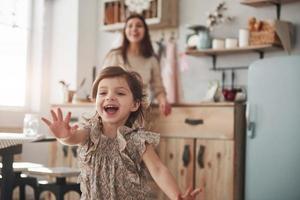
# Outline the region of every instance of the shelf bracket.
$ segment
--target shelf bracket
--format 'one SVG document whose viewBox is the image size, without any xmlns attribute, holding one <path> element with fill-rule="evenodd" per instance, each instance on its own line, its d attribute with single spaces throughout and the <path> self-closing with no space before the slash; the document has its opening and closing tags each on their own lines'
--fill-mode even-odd
<svg viewBox="0 0 300 200">
<path fill-rule="evenodd" d="M 248 70 L 248 66 L 234 66 L 232 67 L 227 67 L 213 68 L 210 70 L 217 71 L 226 71 L 241 70 Z"/>
<path fill-rule="evenodd" d="M 211 54 L 212 59 L 212 63 L 213 65 L 211 69 L 211 70 L 215 71 L 219 71 L 234 70 L 247 70 L 248 68 L 248 66 L 243 66 L 227 67 L 223 67 L 217 68 L 216 63 L 217 65 L 217 55 L 213 54 L 212 56 Z M 260 50 L 254 50 L 255 53 L 256 51 L 259 55 L 259 59 L 263 59 L 264 57 L 264 51 Z"/>
<path fill-rule="evenodd" d="M 259 54 L 259 58 L 262 59 L 264 58 L 264 51 L 256 50 L 254 51 L 257 52 Z"/>
<path fill-rule="evenodd" d="M 277 3 L 273 2 L 272 4 L 276 6 L 276 15 L 278 20 L 280 20 L 281 12 L 281 3 Z"/>
<path fill-rule="evenodd" d="M 259 55 L 259 58 L 262 59 L 264 58 L 264 52 L 262 51 L 258 51 Z"/>
<path fill-rule="evenodd" d="M 216 70 L 216 65 L 217 59 L 216 55 L 212 55 L 212 62 L 213 66 L 212 70 Z"/>
<path fill-rule="evenodd" d="M 217 68 L 216 64 L 217 62 L 217 55 L 211 55 L 212 59 L 213 68 L 212 66 L 211 70 L 214 71 L 220 71 L 235 70 L 247 70 L 248 68 L 248 66 L 243 66 L 229 67 L 225 67 Z"/>
</svg>

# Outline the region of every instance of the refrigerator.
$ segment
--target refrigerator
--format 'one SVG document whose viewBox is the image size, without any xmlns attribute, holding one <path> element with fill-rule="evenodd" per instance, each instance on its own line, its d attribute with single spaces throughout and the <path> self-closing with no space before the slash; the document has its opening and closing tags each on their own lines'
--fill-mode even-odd
<svg viewBox="0 0 300 200">
<path fill-rule="evenodd" d="M 248 77 L 248 96 L 246 116 L 247 120 L 246 154 L 245 177 L 245 200 L 300 200 L 300 56 L 285 56 L 283 57 L 267 58 L 254 62 L 249 66 Z"/>
</svg>

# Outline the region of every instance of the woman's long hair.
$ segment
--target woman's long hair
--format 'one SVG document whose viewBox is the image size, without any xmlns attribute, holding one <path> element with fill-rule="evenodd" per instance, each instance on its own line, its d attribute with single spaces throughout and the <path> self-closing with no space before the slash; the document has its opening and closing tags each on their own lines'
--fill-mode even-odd
<svg viewBox="0 0 300 200">
<path fill-rule="evenodd" d="M 124 63 L 128 63 L 128 61 L 127 54 L 130 42 L 126 36 L 125 32 L 127 25 L 128 21 L 134 18 L 137 18 L 142 21 L 145 30 L 144 35 L 144 37 L 140 43 L 140 52 L 143 57 L 148 58 L 154 55 L 154 52 L 150 37 L 149 30 L 149 29 L 142 15 L 136 14 L 132 14 L 126 19 L 125 24 L 125 25 L 122 31 L 123 38 L 122 45 L 118 48 L 114 50 L 120 50 Z"/>
</svg>

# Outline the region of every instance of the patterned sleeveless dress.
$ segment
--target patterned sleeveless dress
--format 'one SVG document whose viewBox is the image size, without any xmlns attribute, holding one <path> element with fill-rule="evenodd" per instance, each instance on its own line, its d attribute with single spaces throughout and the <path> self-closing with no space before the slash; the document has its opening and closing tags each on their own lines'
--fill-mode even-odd
<svg viewBox="0 0 300 200">
<path fill-rule="evenodd" d="M 89 129 L 90 134 L 86 142 L 78 148 L 78 156 L 81 173 L 78 180 L 81 185 L 81 189 L 82 193 L 81 200 L 141 200 L 156 199 L 156 193 L 153 189 L 155 184 L 142 160 L 142 156 L 146 149 L 146 144 L 150 144 L 157 146 L 160 138 L 159 134 L 142 130 L 143 129 L 135 129 L 124 126 L 120 127 L 115 138 L 110 138 L 101 133 L 100 122 L 95 123 L 85 127 L 85 128 Z"/>
</svg>

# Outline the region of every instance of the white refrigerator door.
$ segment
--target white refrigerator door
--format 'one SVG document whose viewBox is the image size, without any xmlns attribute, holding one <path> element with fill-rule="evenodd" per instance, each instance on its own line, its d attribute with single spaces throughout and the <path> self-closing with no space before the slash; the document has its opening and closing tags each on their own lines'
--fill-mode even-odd
<svg viewBox="0 0 300 200">
<path fill-rule="evenodd" d="M 252 64 L 249 69 L 248 76 L 248 99 L 249 109 L 246 153 L 245 200 L 300 200 L 300 56 L 287 56 L 285 57 L 279 57 L 260 60 Z"/>
</svg>

